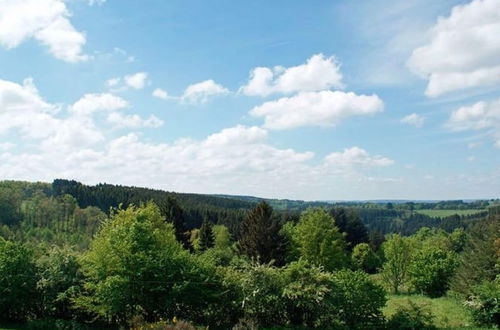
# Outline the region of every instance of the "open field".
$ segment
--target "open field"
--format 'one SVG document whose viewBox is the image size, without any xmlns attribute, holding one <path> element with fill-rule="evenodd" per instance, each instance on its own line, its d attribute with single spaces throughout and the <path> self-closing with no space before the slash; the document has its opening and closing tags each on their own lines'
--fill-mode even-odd
<svg viewBox="0 0 500 330">
<path fill-rule="evenodd" d="M 473 209 L 457 210 L 440 210 L 428 209 L 424 209 L 422 210 L 416 210 L 415 212 L 426 215 L 432 217 L 445 217 L 457 214 L 458 215 L 470 215 L 486 211 L 484 210 Z"/>
<path fill-rule="evenodd" d="M 442 329 L 488 329 L 474 327 L 469 312 L 456 299 L 444 297 L 438 298 L 431 298 L 421 295 L 412 295 L 402 294 L 400 295 L 389 295 L 387 305 L 383 310 L 384 316 L 389 317 L 394 314 L 399 306 L 407 305 L 409 300 L 419 305 L 430 309 L 435 317 L 435 324 Z"/>
</svg>

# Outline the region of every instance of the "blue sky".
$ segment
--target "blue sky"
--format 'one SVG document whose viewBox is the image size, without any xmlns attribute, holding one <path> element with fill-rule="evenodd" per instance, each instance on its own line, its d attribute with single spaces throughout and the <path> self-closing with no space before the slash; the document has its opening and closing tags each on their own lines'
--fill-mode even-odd
<svg viewBox="0 0 500 330">
<path fill-rule="evenodd" d="M 500 198 L 500 2 L 493 0 L 455 1 L 367 1 L 251 1 L 5 0 L 0 1 L 0 179 L 51 181 L 59 177 L 75 179 L 91 184 L 102 182 L 152 187 L 185 192 L 246 194 L 267 197 L 303 199 L 457 199 Z"/>
</svg>

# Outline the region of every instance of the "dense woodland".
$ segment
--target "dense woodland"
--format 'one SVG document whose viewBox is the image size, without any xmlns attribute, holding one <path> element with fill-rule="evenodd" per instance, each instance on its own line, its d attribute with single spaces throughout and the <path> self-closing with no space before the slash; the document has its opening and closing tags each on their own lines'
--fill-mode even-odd
<svg viewBox="0 0 500 330">
<path fill-rule="evenodd" d="M 0 183 L 0 319 L 35 329 L 96 329 L 100 328 L 169 329 L 215 328 L 228 329 L 284 328 L 355 329 L 436 329 L 431 311 L 416 304 L 401 307 L 389 318 L 381 312 L 391 294 L 419 294 L 433 298 L 447 296 L 464 305 L 476 326 L 492 327 L 500 325 L 500 206 L 498 201 L 479 201 L 347 203 L 310 202 L 283 200 L 263 200 L 253 197 L 172 193 L 151 189 L 103 184 L 88 186 L 75 181 L 55 180 L 52 184 L 5 181 Z M 420 210 L 457 210 L 457 214 L 441 217 L 427 215 Z M 458 210 L 470 210 L 466 215 Z"/>
</svg>

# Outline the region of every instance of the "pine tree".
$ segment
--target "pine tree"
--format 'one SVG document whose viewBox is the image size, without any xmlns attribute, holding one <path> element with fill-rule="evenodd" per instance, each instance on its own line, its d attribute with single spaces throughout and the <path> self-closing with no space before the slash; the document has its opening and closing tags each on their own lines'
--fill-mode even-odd
<svg viewBox="0 0 500 330">
<path fill-rule="evenodd" d="M 273 210 L 270 205 L 263 201 L 255 207 L 247 212 L 246 217 L 241 225 L 240 231 L 239 246 L 240 252 L 261 263 L 268 263 L 274 260 L 275 264 L 281 264 L 283 260 L 284 242 L 283 237 L 279 234 L 281 227 L 280 223 L 273 216 Z"/>
<path fill-rule="evenodd" d="M 190 249 L 191 247 L 189 240 L 189 236 L 184 216 L 183 209 L 179 205 L 176 199 L 169 196 L 164 203 L 160 205 L 161 214 L 164 216 L 166 221 L 172 223 L 174 227 L 176 239 L 182 244 L 185 249 Z"/>
<path fill-rule="evenodd" d="M 215 244 L 215 240 L 214 233 L 212 227 L 212 223 L 208 220 L 205 218 L 200 229 L 199 236 L 199 248 L 202 252 L 208 249 L 213 247 Z"/>
</svg>

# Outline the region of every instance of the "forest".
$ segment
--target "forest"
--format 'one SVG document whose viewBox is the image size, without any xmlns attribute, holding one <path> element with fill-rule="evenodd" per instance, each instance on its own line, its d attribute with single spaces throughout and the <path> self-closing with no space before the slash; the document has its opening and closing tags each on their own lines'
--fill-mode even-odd
<svg viewBox="0 0 500 330">
<path fill-rule="evenodd" d="M 74 181 L 57 179 L 51 183 L 10 181 L 0 181 L 0 329 L 376 329 L 492 329 L 500 326 L 500 204 L 498 200 L 422 202 L 312 202 L 266 199 L 244 196 L 185 194 L 144 188 L 102 184 L 91 186 Z"/>
</svg>

